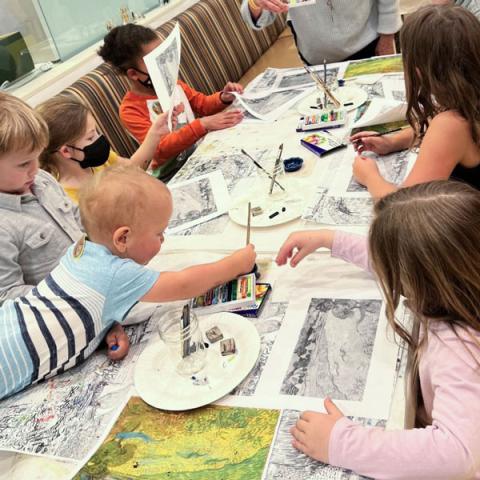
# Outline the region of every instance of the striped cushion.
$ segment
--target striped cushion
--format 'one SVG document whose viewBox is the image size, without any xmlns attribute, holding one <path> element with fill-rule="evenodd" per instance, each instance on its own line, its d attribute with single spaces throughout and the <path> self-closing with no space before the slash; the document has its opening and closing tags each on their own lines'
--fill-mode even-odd
<svg viewBox="0 0 480 480">
<path fill-rule="evenodd" d="M 220 90 L 229 81 L 238 81 L 242 76 L 275 41 L 286 26 L 285 18 L 279 16 L 273 25 L 261 31 L 252 31 L 243 21 L 240 14 L 241 0 L 202 0 L 157 29 L 163 39 L 170 33 L 177 21 L 181 24 L 182 46 L 180 72 L 180 78 L 196 89 L 207 94 Z M 90 107 L 100 130 L 106 135 L 114 150 L 122 156 L 129 157 L 137 147 L 137 143 L 122 126 L 118 116 L 119 105 L 128 88 L 128 81 L 107 64 L 103 64 L 81 78 L 61 93 L 78 97 Z"/>
</svg>

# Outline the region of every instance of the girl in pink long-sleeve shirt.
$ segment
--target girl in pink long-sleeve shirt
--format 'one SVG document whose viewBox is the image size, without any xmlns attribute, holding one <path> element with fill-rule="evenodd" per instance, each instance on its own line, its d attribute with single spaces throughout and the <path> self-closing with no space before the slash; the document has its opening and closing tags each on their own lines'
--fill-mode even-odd
<svg viewBox="0 0 480 480">
<path fill-rule="evenodd" d="M 393 431 L 359 425 L 346 418 L 330 399 L 325 400 L 326 414 L 304 411 L 292 431 L 294 447 L 315 459 L 355 471 L 359 474 L 381 479 L 480 479 L 480 192 L 466 185 L 455 182 L 438 181 L 402 189 L 381 199 L 375 206 L 375 218 L 370 229 L 369 238 L 326 230 L 298 232 L 291 235 L 280 249 L 277 260 L 280 266 L 290 259 L 291 266 L 296 266 L 302 258 L 321 247 L 331 248 L 333 256 L 344 259 L 376 274 L 386 300 L 388 322 L 396 333 L 409 344 L 409 405 L 416 413 L 415 425 L 405 430 Z M 415 320 L 411 333 L 396 321 L 394 314 L 402 296 L 406 298 Z"/>
</svg>

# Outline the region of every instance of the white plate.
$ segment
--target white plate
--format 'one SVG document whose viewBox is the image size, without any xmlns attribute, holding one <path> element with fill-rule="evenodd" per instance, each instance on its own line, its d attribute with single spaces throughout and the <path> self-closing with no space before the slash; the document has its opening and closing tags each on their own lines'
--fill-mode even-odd
<svg viewBox="0 0 480 480">
<path fill-rule="evenodd" d="M 368 95 L 366 91 L 359 87 L 349 85 L 347 86 L 340 87 L 332 91 L 333 94 L 342 105 L 340 108 L 350 111 L 355 109 L 364 104 L 368 99 Z M 323 98 L 323 94 L 317 90 L 314 93 L 308 96 L 299 103 L 298 108 L 299 112 L 305 115 L 310 115 L 318 113 L 318 109 L 311 108 L 312 105 L 316 105 L 317 98 L 319 97 Z M 344 106 L 344 105 L 352 102 L 352 105 Z"/>
<path fill-rule="evenodd" d="M 218 326 L 222 332 L 225 338 L 234 337 L 237 353 L 233 355 L 223 357 L 220 353 L 220 342 L 213 343 L 207 350 L 207 363 L 203 370 L 193 375 L 197 379 L 207 379 L 208 383 L 199 385 L 189 376 L 181 376 L 176 372 L 174 363 L 168 361 L 169 350 L 160 339 L 146 348 L 139 358 L 135 367 L 134 382 L 138 395 L 147 403 L 156 408 L 173 411 L 182 411 L 197 408 L 211 403 L 231 392 L 235 387 L 239 385 L 252 369 L 258 358 L 260 350 L 260 338 L 256 329 L 251 321 L 241 316 L 231 313 L 224 312 L 199 317 L 199 326 L 203 332 L 214 326 Z"/>
<path fill-rule="evenodd" d="M 249 193 L 233 198 L 232 205 L 228 213 L 231 220 L 236 223 L 243 226 L 247 226 L 248 208 L 248 203 L 250 200 L 252 208 L 259 207 L 262 209 L 262 214 L 251 217 L 251 227 L 270 227 L 286 223 L 300 217 L 303 213 L 305 206 L 305 187 L 304 182 L 288 176 L 292 174 L 277 175 L 278 182 L 284 187 L 286 191 L 282 191 L 277 185 L 270 196 L 269 191 L 270 180 L 266 179 L 262 179 L 259 181 L 251 182 L 252 179 L 244 179 L 241 185 L 239 183 L 233 193 L 242 189 Z M 279 213 L 272 218 L 269 217 L 276 212 Z"/>
</svg>

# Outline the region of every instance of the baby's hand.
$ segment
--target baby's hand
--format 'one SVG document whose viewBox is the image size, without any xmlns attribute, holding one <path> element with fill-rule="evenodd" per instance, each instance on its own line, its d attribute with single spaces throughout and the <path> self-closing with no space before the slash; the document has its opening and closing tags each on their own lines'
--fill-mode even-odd
<svg viewBox="0 0 480 480">
<path fill-rule="evenodd" d="M 124 358 L 128 353 L 129 349 L 129 339 L 125 332 L 123 328 L 120 324 L 116 323 L 110 330 L 107 334 L 105 340 L 107 344 L 108 351 L 107 356 L 112 360 L 120 360 Z"/>
<path fill-rule="evenodd" d="M 320 462 L 328 463 L 329 459 L 328 447 L 331 433 L 336 422 L 345 415 L 341 412 L 335 405 L 330 398 L 326 398 L 324 404 L 327 414 L 312 412 L 303 412 L 300 417 L 295 426 L 290 429 L 290 432 L 294 438 L 292 444 L 296 449 Z"/>
<path fill-rule="evenodd" d="M 231 256 L 232 259 L 235 263 L 238 274 L 243 274 L 248 273 L 252 271 L 254 267 L 256 259 L 256 254 L 254 244 L 250 244 L 245 247 L 233 253 Z"/>
<path fill-rule="evenodd" d="M 290 267 L 296 267 L 302 259 L 316 250 L 321 247 L 331 248 L 334 232 L 329 230 L 316 230 L 311 231 L 305 231 L 295 232 L 290 235 L 281 247 L 277 255 L 276 262 L 279 266 L 285 265 L 290 257 Z"/>
</svg>

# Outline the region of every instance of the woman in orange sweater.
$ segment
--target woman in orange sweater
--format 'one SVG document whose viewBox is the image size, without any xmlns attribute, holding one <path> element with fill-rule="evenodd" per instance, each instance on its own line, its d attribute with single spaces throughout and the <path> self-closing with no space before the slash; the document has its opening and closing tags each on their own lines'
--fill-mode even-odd
<svg viewBox="0 0 480 480">
<path fill-rule="evenodd" d="M 102 58 L 128 77 L 130 84 L 130 89 L 124 97 L 120 106 L 120 117 L 123 124 L 139 142 L 143 142 L 152 123 L 150 110 L 156 106 L 157 96 L 143 59 L 146 55 L 159 46 L 162 41 L 154 30 L 136 24 L 129 24 L 113 28 L 104 39 L 104 44 L 97 52 Z M 235 100 L 232 92 L 243 93 L 242 85 L 229 82 L 222 91 L 207 96 L 193 89 L 182 81 L 178 81 L 178 85 L 182 88 L 192 109 L 199 117 L 163 138 L 159 143 L 152 164 L 152 168 L 159 168 L 158 177 L 167 181 L 181 166 L 192 151 L 195 143 L 209 131 L 225 129 L 236 125 L 243 119 L 243 113 L 239 110 L 223 110 Z"/>
</svg>

